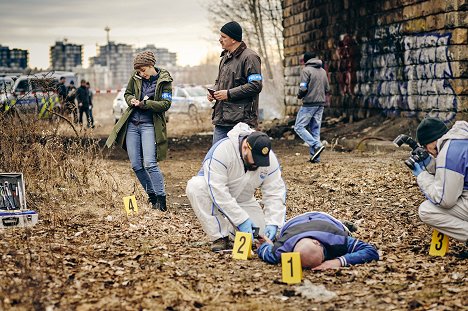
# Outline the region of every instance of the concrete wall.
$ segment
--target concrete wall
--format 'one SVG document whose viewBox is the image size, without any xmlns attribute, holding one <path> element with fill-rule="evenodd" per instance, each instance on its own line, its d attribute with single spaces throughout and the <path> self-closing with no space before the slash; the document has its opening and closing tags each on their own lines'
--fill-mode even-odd
<svg viewBox="0 0 468 311">
<path fill-rule="evenodd" d="M 421 118 L 429 113 L 449 120 L 455 118 L 465 118 L 468 111 L 468 51 L 467 41 L 468 9 L 467 0 L 354 0 L 283 0 L 285 72 L 286 83 L 285 92 L 286 114 L 293 114 L 297 111 L 299 102 L 296 96 L 300 80 L 300 58 L 305 51 L 312 50 L 316 51 L 324 62 L 331 85 L 331 103 L 327 113 L 362 118 L 374 112 L 407 116 L 417 115 Z"/>
</svg>

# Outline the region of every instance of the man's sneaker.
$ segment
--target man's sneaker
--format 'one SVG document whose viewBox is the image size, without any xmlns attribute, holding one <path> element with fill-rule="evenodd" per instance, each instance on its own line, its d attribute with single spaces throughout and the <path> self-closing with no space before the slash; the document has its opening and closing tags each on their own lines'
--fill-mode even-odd
<svg viewBox="0 0 468 311">
<path fill-rule="evenodd" d="M 229 237 L 222 237 L 224 238 L 220 238 L 212 242 L 211 250 L 214 252 L 219 252 L 225 250 L 230 249 Z"/>
<path fill-rule="evenodd" d="M 315 150 L 314 154 L 312 154 L 309 161 L 312 163 L 318 163 L 319 161 L 318 159 L 320 155 L 325 148 L 326 147 L 322 145 L 322 146 L 318 147 L 320 148 L 315 149 Z"/>
</svg>

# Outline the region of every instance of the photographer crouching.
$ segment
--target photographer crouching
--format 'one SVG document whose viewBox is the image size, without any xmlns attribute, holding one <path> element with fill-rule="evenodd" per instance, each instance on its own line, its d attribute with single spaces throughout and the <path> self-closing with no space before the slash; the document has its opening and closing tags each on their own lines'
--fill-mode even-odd
<svg viewBox="0 0 468 311">
<path fill-rule="evenodd" d="M 419 206 L 419 218 L 425 223 L 443 233 L 457 240 L 463 241 L 468 244 L 468 121 L 457 121 L 449 131 L 443 121 L 436 118 L 426 118 L 419 125 L 417 129 L 417 140 L 431 156 L 419 162 L 414 162 L 412 173 L 417 177 L 417 183 L 427 199 Z"/>
</svg>

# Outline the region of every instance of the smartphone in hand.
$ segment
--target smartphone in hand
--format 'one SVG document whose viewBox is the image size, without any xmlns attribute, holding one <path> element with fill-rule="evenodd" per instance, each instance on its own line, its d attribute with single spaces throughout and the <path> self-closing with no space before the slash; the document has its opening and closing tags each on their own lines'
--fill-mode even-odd
<svg viewBox="0 0 468 311">
<path fill-rule="evenodd" d="M 217 91 L 211 88 L 207 88 L 208 91 L 211 96 L 214 97 L 214 92 L 215 92 Z"/>
</svg>

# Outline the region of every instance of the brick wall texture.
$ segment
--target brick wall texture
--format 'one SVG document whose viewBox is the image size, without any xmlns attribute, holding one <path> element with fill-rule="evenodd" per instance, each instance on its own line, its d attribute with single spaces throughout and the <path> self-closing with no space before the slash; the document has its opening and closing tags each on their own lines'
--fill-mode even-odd
<svg viewBox="0 0 468 311">
<path fill-rule="evenodd" d="M 468 112 L 468 48 L 467 44 L 468 30 L 468 0 L 307 0 L 282 0 L 283 11 L 285 70 L 285 95 L 286 113 L 293 116 L 301 103 L 296 97 L 300 81 L 301 57 L 305 51 L 315 51 L 323 61 L 328 74 L 331 87 L 330 107 L 328 113 L 360 118 L 366 117 L 373 111 L 405 116 L 434 114 L 447 119 L 459 118 Z"/>
</svg>

